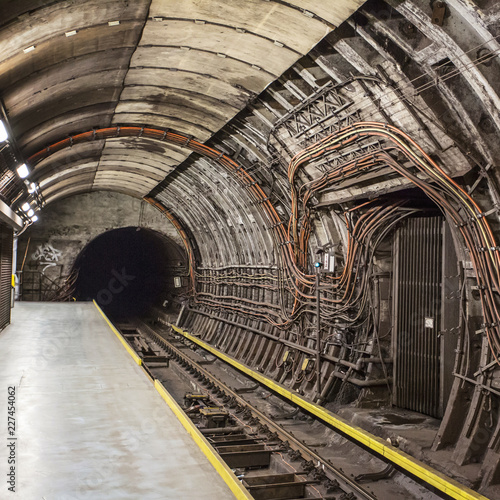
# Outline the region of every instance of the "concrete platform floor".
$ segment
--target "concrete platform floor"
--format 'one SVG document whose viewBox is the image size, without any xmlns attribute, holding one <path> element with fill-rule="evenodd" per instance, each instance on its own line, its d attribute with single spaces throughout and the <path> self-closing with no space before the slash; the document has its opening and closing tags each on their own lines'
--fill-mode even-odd
<svg viewBox="0 0 500 500">
<path fill-rule="evenodd" d="M 145 499 L 149 500 L 228 499 L 235 497 L 163 401 L 139 366 L 135 364 L 92 303 L 36 303 L 22 302 L 15 305 L 11 325 L 0 333 L 0 438 L 4 444 L 0 446 L 0 499 L 18 498 L 25 500 Z M 15 387 L 15 441 L 8 433 L 8 387 Z M 9 479 L 11 447 L 15 455 L 15 492 L 9 491 Z"/>
</svg>

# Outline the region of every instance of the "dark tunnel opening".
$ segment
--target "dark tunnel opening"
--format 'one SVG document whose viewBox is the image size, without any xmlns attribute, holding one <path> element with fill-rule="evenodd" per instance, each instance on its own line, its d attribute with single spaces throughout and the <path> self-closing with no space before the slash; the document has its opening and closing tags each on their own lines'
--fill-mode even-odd
<svg viewBox="0 0 500 500">
<path fill-rule="evenodd" d="M 115 321 L 123 322 L 144 315 L 151 306 L 175 307 L 176 299 L 185 288 L 178 283 L 185 284 L 186 265 L 184 252 L 174 241 L 152 230 L 136 227 L 129 227 L 109 231 L 95 238 L 80 253 L 72 268 L 78 275 L 75 283 L 74 298 L 84 301 L 95 300 L 108 316 Z"/>
</svg>

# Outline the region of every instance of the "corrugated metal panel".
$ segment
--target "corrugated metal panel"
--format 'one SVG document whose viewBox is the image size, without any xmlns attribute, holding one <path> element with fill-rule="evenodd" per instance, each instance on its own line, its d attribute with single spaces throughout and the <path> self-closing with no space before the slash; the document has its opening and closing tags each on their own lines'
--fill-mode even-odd
<svg viewBox="0 0 500 500">
<path fill-rule="evenodd" d="M 421 217 L 407 220 L 403 226 L 396 232 L 395 251 L 396 256 L 394 280 L 394 325 L 395 329 L 394 342 L 394 405 L 437 417 L 439 416 L 440 384 L 440 344 L 438 336 L 441 320 L 442 247 L 443 217 Z"/>
<path fill-rule="evenodd" d="M 13 230 L 8 226 L 0 222 L 0 330 L 10 323 L 11 305 L 12 262 L 13 242 Z"/>
</svg>

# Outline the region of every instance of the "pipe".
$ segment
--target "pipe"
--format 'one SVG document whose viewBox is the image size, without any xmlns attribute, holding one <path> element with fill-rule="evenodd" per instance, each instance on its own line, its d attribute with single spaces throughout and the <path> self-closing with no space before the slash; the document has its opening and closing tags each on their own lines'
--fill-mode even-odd
<svg viewBox="0 0 500 500">
<path fill-rule="evenodd" d="M 316 341 L 316 360 L 317 394 L 319 398 L 321 395 L 321 329 L 320 306 L 320 271 L 318 267 L 316 275 L 316 332 L 317 336 Z"/>
</svg>

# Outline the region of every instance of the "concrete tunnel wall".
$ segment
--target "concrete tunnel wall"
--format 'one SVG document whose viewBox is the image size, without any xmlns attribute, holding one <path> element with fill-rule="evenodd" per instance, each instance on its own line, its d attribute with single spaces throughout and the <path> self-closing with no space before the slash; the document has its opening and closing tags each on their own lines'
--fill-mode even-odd
<svg viewBox="0 0 500 500">
<path fill-rule="evenodd" d="M 23 295 L 26 300 L 51 299 L 50 291 L 55 287 L 49 286 L 51 281 L 60 285 L 70 275 L 77 261 L 84 251 L 105 235 L 123 228 L 143 229 L 147 231 L 149 244 L 157 246 L 164 255 L 164 262 L 159 262 L 158 276 L 165 280 L 167 289 L 172 279 L 168 276 L 168 268 L 172 267 L 177 275 L 186 275 L 185 252 L 182 241 L 172 224 L 155 209 L 145 202 L 120 193 L 103 192 L 85 194 L 61 200 L 47 207 L 40 219 L 40 224 L 31 226 L 19 239 L 17 268 L 19 273 L 23 268 L 26 282 L 32 281 L 31 277 L 25 275 L 42 273 L 46 278 L 43 287 L 45 291 L 42 295 L 26 292 L 33 287 L 27 284 Z M 85 299 L 80 293 L 76 298 Z"/>
</svg>

